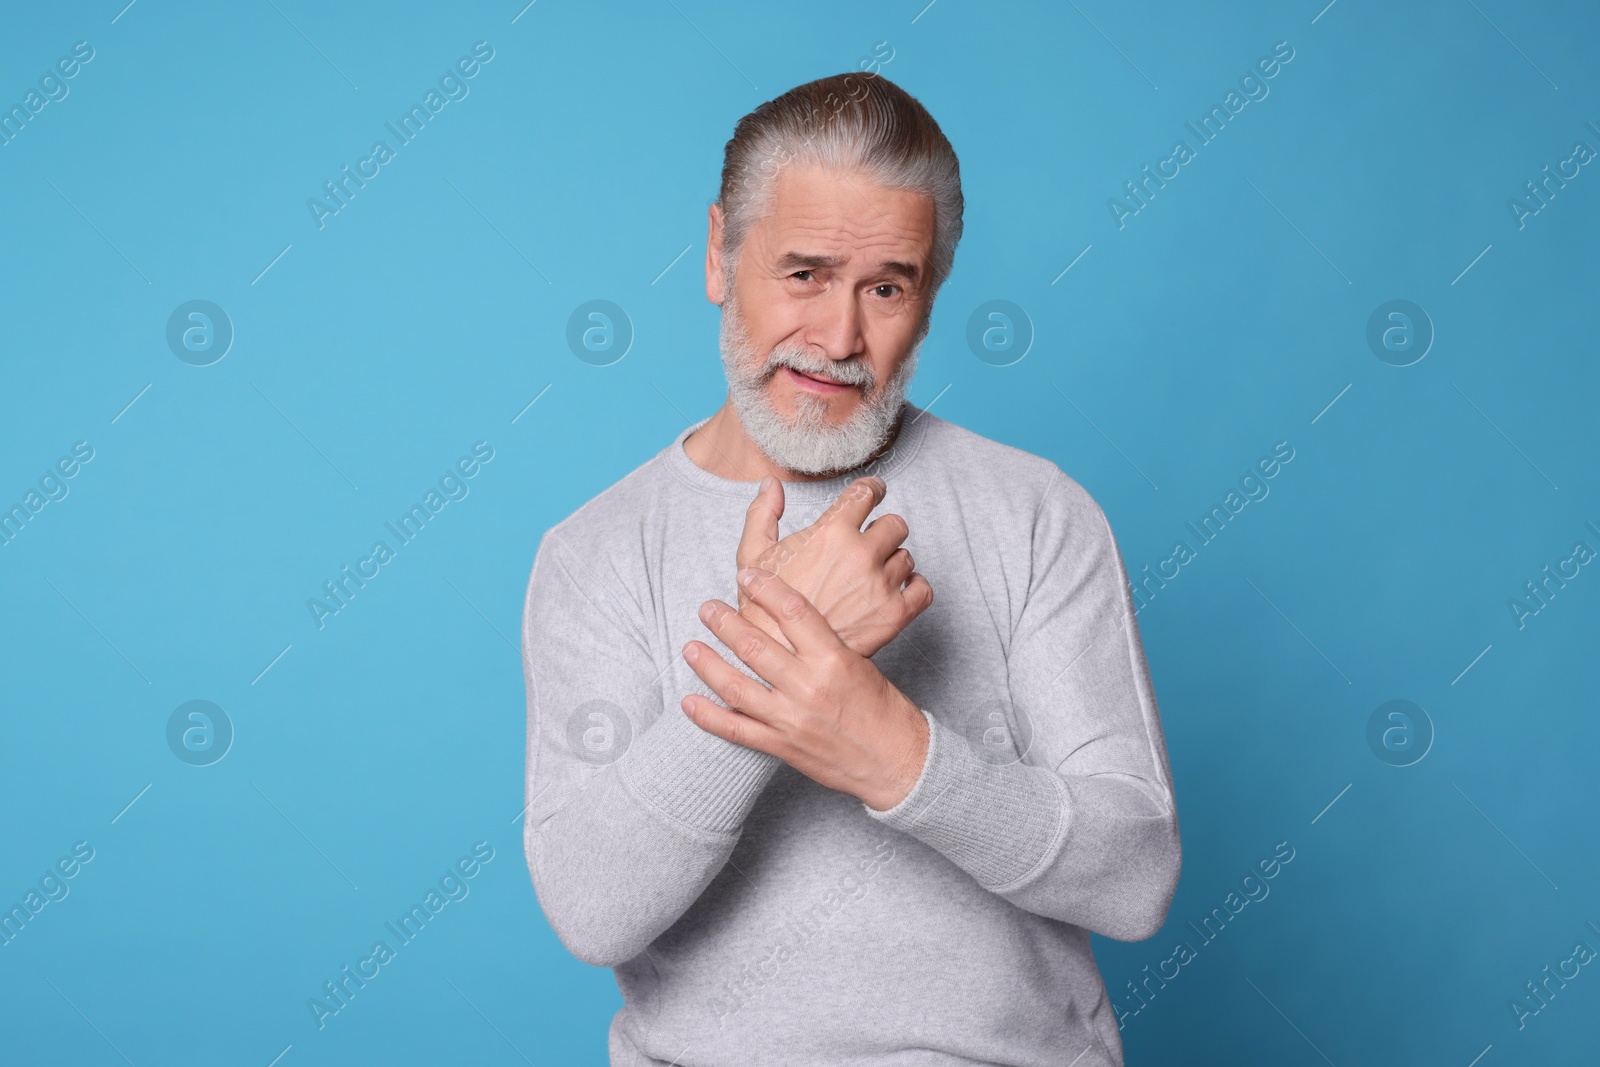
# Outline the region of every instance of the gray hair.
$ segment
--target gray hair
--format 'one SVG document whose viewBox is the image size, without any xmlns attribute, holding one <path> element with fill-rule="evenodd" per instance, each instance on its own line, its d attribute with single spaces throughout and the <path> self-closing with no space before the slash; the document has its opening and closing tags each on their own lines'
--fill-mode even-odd
<svg viewBox="0 0 1600 1067">
<path fill-rule="evenodd" d="M 747 230 L 769 212 L 776 179 L 784 164 L 819 165 L 858 172 L 880 185 L 930 196 L 936 211 L 927 307 L 952 270 L 955 249 L 962 232 L 963 201 L 957 157 L 935 120 L 915 98 L 879 74 L 856 72 L 819 79 L 793 88 L 742 117 L 726 146 L 718 200 L 723 219 L 724 264 L 731 280 Z"/>
</svg>

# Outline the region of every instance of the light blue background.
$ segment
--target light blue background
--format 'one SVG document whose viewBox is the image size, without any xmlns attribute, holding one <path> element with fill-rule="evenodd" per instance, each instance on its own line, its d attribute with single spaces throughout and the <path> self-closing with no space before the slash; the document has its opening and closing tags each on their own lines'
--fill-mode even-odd
<svg viewBox="0 0 1600 1067">
<path fill-rule="evenodd" d="M 962 159 L 967 227 L 910 395 L 944 418 L 1059 462 L 1108 512 L 1130 572 L 1155 562 L 1278 440 L 1296 457 L 1139 615 L 1176 778 L 1186 862 L 1167 928 L 1147 943 L 1095 942 L 1111 995 L 1158 960 L 1280 840 L 1296 858 L 1125 1027 L 1129 1063 L 1553 1065 L 1591 1057 L 1600 1031 L 1600 968 L 1587 966 L 1520 1030 L 1508 1002 L 1582 940 L 1600 950 L 1595 646 L 1600 573 L 1588 565 L 1520 630 L 1506 602 L 1600 524 L 1594 327 L 1600 173 L 1590 164 L 1519 230 L 1506 202 L 1580 140 L 1600 149 L 1599 15 L 1587 4 L 1460 2 L 999 5 L 967 2 L 779 5 L 543 1 L 332 8 L 300 1 L 94 3 L 9 9 L 0 38 L 0 103 L 9 109 L 80 39 L 95 56 L 0 154 L 1 504 L 18 503 L 55 460 L 86 439 L 95 456 L 0 554 L 4 644 L 0 905 L 15 902 L 80 839 L 96 855 L 0 954 L 0 1059 L 85 1064 L 605 1063 L 605 1027 L 621 1001 L 611 974 L 570 957 L 542 920 L 520 847 L 525 703 L 517 643 L 523 589 L 540 534 L 722 402 L 716 309 L 703 298 L 706 216 L 733 123 L 761 101 L 892 47 L 884 70 L 938 119 Z M 479 840 L 495 850 L 469 890 L 320 1031 L 306 1005 Z M 321 630 L 305 605 L 480 439 L 496 450 L 469 487 Z M 1151 203 L 1118 229 L 1106 204 L 1283 39 L 1295 57 Z M 305 206 L 480 39 L 495 58 L 322 229 Z M 1368 315 L 1396 297 L 1424 307 L 1438 334 L 1426 358 L 1403 369 L 1379 360 L 1364 341 Z M 196 368 L 167 349 L 167 317 L 191 298 L 219 303 L 237 332 L 225 359 Z M 225 708 L 237 735 L 220 763 L 186 766 L 166 746 L 167 717 L 192 698 Z M 591 298 L 617 302 L 637 332 L 625 359 L 597 368 L 567 348 L 567 316 Z M 1394 768 L 1367 746 L 1368 716 L 1391 698 L 1424 707 L 1437 735 L 1421 763 Z M 966 347 L 967 316 L 991 298 L 1023 307 L 1035 336 L 1024 360 L 995 368 Z"/>
</svg>

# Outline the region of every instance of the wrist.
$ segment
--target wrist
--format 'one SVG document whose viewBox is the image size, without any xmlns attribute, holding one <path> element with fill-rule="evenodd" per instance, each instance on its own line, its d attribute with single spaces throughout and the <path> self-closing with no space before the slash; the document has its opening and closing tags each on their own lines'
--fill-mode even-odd
<svg viewBox="0 0 1600 1067">
<path fill-rule="evenodd" d="M 898 805 L 911 791 L 920 777 L 926 762 L 930 743 L 928 722 L 922 711 L 910 700 L 897 692 L 901 712 L 899 718 L 900 725 L 893 734 L 893 743 L 886 746 L 889 756 L 879 764 L 885 772 L 880 782 L 859 799 L 876 811 L 885 811 Z"/>
</svg>

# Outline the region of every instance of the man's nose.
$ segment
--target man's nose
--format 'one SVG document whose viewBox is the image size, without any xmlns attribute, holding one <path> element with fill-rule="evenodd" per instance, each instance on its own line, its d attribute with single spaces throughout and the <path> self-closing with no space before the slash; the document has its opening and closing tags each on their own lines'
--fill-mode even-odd
<svg viewBox="0 0 1600 1067">
<path fill-rule="evenodd" d="M 837 291 L 829 294 L 819 303 L 808 331 L 808 341 L 824 349 L 829 359 L 842 360 L 861 354 L 865 347 L 862 329 L 862 310 L 856 293 L 844 287 L 840 287 Z"/>
</svg>

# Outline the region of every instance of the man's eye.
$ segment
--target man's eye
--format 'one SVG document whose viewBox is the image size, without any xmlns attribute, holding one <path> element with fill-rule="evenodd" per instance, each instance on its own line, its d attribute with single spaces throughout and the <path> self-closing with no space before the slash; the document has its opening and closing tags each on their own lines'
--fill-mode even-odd
<svg viewBox="0 0 1600 1067">
<path fill-rule="evenodd" d="M 808 270 L 802 270 L 794 273 L 791 277 L 800 278 L 801 275 L 810 275 L 812 272 Z M 801 280 L 812 280 L 808 278 L 801 278 Z"/>
<path fill-rule="evenodd" d="M 900 287 L 897 285 L 886 283 L 875 287 L 875 291 L 886 289 L 895 290 L 894 294 L 889 294 L 884 297 L 887 299 L 899 294 Z"/>
</svg>

